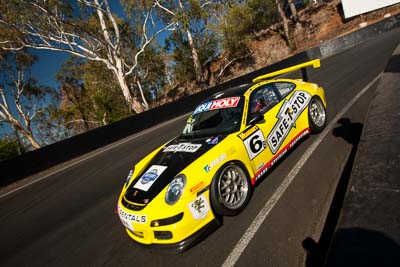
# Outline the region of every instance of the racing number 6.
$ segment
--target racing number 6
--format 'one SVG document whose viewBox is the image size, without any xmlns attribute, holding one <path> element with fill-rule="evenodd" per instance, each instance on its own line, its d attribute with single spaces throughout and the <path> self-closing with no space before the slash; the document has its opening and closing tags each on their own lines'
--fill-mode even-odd
<svg viewBox="0 0 400 267">
<path fill-rule="evenodd" d="M 261 153 L 264 149 L 264 145 L 265 139 L 263 134 L 261 130 L 257 130 L 256 132 L 251 135 L 245 140 L 244 139 L 244 144 L 248 153 L 250 160 L 254 159 L 255 157 Z"/>
<path fill-rule="evenodd" d="M 256 154 L 258 152 L 263 148 L 263 142 L 264 141 L 260 140 L 260 136 L 259 135 L 255 135 L 250 141 L 250 146 L 251 152 Z"/>
</svg>

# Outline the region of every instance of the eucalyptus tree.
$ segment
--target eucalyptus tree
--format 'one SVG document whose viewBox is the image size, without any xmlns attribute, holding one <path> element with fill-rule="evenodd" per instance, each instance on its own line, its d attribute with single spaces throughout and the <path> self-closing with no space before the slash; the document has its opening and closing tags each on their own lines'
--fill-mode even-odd
<svg viewBox="0 0 400 267">
<path fill-rule="evenodd" d="M 203 83 L 206 79 L 204 65 L 215 57 L 217 49 L 217 41 L 214 33 L 208 28 L 212 15 L 211 13 L 216 5 L 220 5 L 225 1 L 209 0 L 156 0 L 154 4 L 166 13 L 160 16 L 164 23 L 173 23 L 176 25 L 175 30 L 167 40 L 167 50 L 175 50 L 173 55 L 175 60 L 174 64 L 181 64 L 174 69 L 179 73 L 185 72 L 189 77 L 192 72 L 197 83 Z M 188 68 L 191 64 L 192 68 Z"/>
<path fill-rule="evenodd" d="M 30 68 L 36 60 L 36 58 L 22 50 L 15 52 L 2 53 L 0 60 L 1 77 L 0 80 L 0 122 L 8 125 L 32 147 L 36 149 L 42 147 L 35 134 L 33 124 L 39 113 L 45 113 L 47 107 L 53 100 L 54 95 L 56 94 L 53 88 L 38 85 L 36 81 L 30 74 Z"/>
<path fill-rule="evenodd" d="M 160 33 L 174 29 L 176 22 L 164 23 L 158 23 L 156 16 L 168 12 L 160 6 L 158 1 L 145 0 L 137 1 L 130 1 L 130 11 L 125 8 L 126 12 L 136 12 L 121 18 L 111 11 L 108 0 L 78 0 L 74 1 L 60 0 L 38 0 L 34 1 L 22 0 L 0 0 L 0 47 L 4 50 L 19 50 L 26 47 L 37 49 L 66 52 L 90 61 L 101 63 L 112 73 L 119 85 L 127 105 L 136 113 L 144 111 L 146 107 L 145 101 L 141 101 L 133 95 L 127 78 L 138 72 L 140 57 Z M 127 18 L 134 18 L 130 21 L 126 21 Z M 136 83 L 141 76 L 137 75 Z"/>
<path fill-rule="evenodd" d="M 124 104 L 124 100 L 119 91 L 117 83 L 115 83 L 113 75 L 99 62 L 85 61 L 77 57 L 72 57 L 64 62 L 61 69 L 56 76 L 60 90 L 60 102 L 58 108 L 58 115 L 63 118 L 63 123 L 67 129 L 71 130 L 73 134 L 78 134 L 117 121 L 130 115 L 130 111 Z"/>
</svg>

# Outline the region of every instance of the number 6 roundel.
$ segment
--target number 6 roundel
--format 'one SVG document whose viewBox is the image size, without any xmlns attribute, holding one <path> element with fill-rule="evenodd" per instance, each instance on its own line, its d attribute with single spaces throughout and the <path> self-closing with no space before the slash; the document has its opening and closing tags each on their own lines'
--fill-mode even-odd
<svg viewBox="0 0 400 267">
<path fill-rule="evenodd" d="M 264 150 L 266 145 L 265 142 L 265 138 L 261 130 L 259 129 L 256 131 L 248 137 L 243 141 L 250 159 L 251 160 L 255 158 L 258 155 Z"/>
</svg>

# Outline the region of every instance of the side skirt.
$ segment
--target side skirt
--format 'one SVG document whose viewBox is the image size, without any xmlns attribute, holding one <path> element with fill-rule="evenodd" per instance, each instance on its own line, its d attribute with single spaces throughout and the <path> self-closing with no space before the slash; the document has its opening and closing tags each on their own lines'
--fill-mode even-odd
<svg viewBox="0 0 400 267">
<path fill-rule="evenodd" d="M 280 152 L 275 155 L 272 159 L 259 170 L 257 172 L 253 178 L 251 178 L 251 182 L 253 186 L 254 186 L 259 179 L 269 170 L 290 150 L 302 139 L 310 135 L 310 128 L 307 128 L 301 132 L 288 143 L 284 148 L 280 150 Z"/>
</svg>

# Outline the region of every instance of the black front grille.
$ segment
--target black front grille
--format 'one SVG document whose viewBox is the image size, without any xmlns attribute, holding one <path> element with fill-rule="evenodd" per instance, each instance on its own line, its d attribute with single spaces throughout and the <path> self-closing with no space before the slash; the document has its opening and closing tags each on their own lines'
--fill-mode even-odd
<svg viewBox="0 0 400 267">
<path fill-rule="evenodd" d="M 132 204 L 127 202 L 123 196 L 121 203 L 122 201 L 122 205 L 128 209 L 131 210 L 135 211 L 139 211 L 143 209 L 146 205 L 138 205 Z"/>
<path fill-rule="evenodd" d="M 172 237 L 172 232 L 168 231 L 154 231 L 154 235 L 156 239 L 161 240 L 165 240 L 172 239 L 173 235 Z"/>
</svg>

